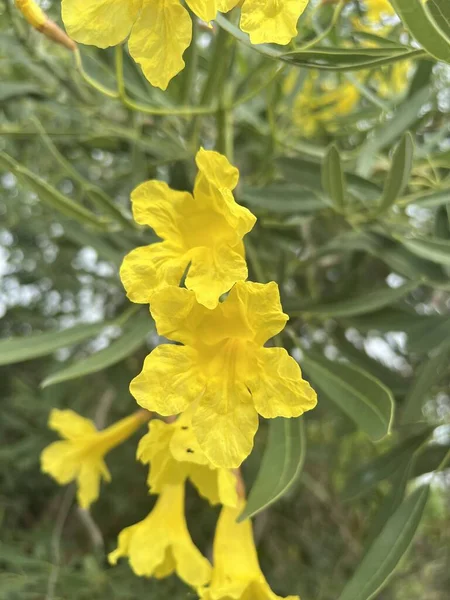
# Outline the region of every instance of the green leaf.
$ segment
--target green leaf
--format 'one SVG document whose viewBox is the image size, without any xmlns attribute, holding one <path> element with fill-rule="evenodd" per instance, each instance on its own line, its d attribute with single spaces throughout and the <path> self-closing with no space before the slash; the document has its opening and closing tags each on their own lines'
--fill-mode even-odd
<svg viewBox="0 0 450 600">
<path fill-rule="evenodd" d="M 398 138 L 401 135 L 418 121 L 421 109 L 428 99 L 431 93 L 429 85 L 419 91 L 396 107 L 394 115 L 380 126 L 373 133 L 359 151 L 358 162 L 358 174 L 366 178 L 370 172 L 374 161 L 379 151 L 393 144 Z"/>
<path fill-rule="evenodd" d="M 251 490 L 245 507 L 238 520 L 241 521 L 260 512 L 281 498 L 296 481 L 303 467 L 306 450 L 306 440 L 303 417 L 292 419 L 277 418 L 269 421 L 269 435 L 267 445 L 256 480 Z"/>
<path fill-rule="evenodd" d="M 86 225 L 100 229 L 108 229 L 108 225 L 105 221 L 71 199 L 63 194 L 8 155 L 4 152 L 0 152 L 0 166 L 3 162 L 4 167 L 26 184 L 36 193 L 40 200 L 51 208 L 56 210 L 67 217 L 74 219 Z"/>
<path fill-rule="evenodd" d="M 389 492 L 383 499 L 371 521 L 364 545 L 367 550 L 369 550 L 375 538 L 379 535 L 387 521 L 399 506 L 404 499 L 408 483 L 411 478 L 413 465 L 415 461 L 415 456 L 405 456 L 395 472 L 391 478 L 391 487 Z"/>
<path fill-rule="evenodd" d="M 289 311 L 290 316 L 315 316 L 339 318 L 355 316 L 373 312 L 396 302 L 413 290 L 420 284 L 417 282 L 409 282 L 398 288 L 385 288 L 380 290 L 376 290 L 347 300 L 343 300 L 339 302 L 313 306 L 302 311 Z"/>
<path fill-rule="evenodd" d="M 426 447 L 416 458 L 413 465 L 413 477 L 417 477 L 427 473 L 431 473 L 439 467 L 449 451 L 450 451 L 450 444 L 441 444 L 433 443 L 426 446 Z"/>
<path fill-rule="evenodd" d="M 98 334 L 111 323 L 102 322 L 88 325 L 78 325 L 71 328 L 49 333 L 37 333 L 24 337 L 16 338 L 12 338 L 0 341 L 0 365 L 12 364 L 48 355 L 59 349 L 73 345 Z"/>
<path fill-rule="evenodd" d="M 354 499 L 367 493 L 381 482 L 395 474 L 404 463 L 406 458 L 408 461 L 412 456 L 428 438 L 432 432 L 432 428 L 427 428 L 419 434 L 410 437 L 404 440 L 387 452 L 379 456 L 369 463 L 364 465 L 351 475 L 344 489 L 342 495 L 345 500 Z"/>
<path fill-rule="evenodd" d="M 402 60 L 407 60 L 416 59 L 426 54 L 420 50 L 406 50 L 401 47 L 363 48 L 354 49 L 350 48 L 322 48 L 316 47 L 309 50 L 297 50 L 279 55 L 279 59 L 299 67 L 312 68 L 320 70 L 339 71 L 355 71 L 363 69 L 378 68 L 384 65 L 396 62 Z"/>
<path fill-rule="evenodd" d="M 354 574 L 345 587 L 338 600 L 369 600 L 374 597 L 385 587 L 398 564 L 410 545 L 420 523 L 429 495 L 429 486 L 425 485 L 417 489 L 404 500 L 386 523 L 381 532 L 372 545 L 357 568 Z"/>
<path fill-rule="evenodd" d="M 391 167 L 387 177 L 377 215 L 391 207 L 402 193 L 408 183 L 412 169 L 414 152 L 414 142 L 411 135 L 408 131 L 402 138 L 393 155 Z"/>
<path fill-rule="evenodd" d="M 280 214 L 307 214 L 316 212 L 328 206 L 317 193 L 307 188 L 294 183 L 276 183 L 262 188 L 256 188 L 245 186 L 240 194 L 240 200 L 257 212 L 270 212 Z"/>
<path fill-rule="evenodd" d="M 303 356 L 302 365 L 310 376 L 314 386 L 321 390 L 362 430 L 372 439 L 376 441 L 384 437 L 390 432 L 394 411 L 394 403 L 391 391 L 372 375 L 350 364 L 331 361 L 319 355 L 308 353 Z"/>
<path fill-rule="evenodd" d="M 444 189 L 425 194 L 409 196 L 404 197 L 401 202 L 402 205 L 407 204 L 414 204 L 426 208 L 431 208 L 438 207 L 444 205 L 450 204 L 450 188 Z"/>
<path fill-rule="evenodd" d="M 322 184 L 325 191 L 331 199 L 335 209 L 340 213 L 344 212 L 346 196 L 346 185 L 339 152 L 334 144 L 329 148 L 325 157 L 322 169 Z"/>
<path fill-rule="evenodd" d="M 42 88 L 39 86 L 31 83 L 10 81 L 2 81 L 0 92 L 0 102 L 5 102 L 22 97 L 45 97 L 46 95 Z"/>
<path fill-rule="evenodd" d="M 450 40 L 450 3 L 446 0 L 428 0 L 427 7 L 433 18 L 435 22 L 439 24 L 439 26 Z"/>
<path fill-rule="evenodd" d="M 430 0 L 433 6 L 431 10 L 420 0 L 391 0 L 392 5 L 405 26 L 416 40 L 426 51 L 437 59 L 445 62 L 450 63 L 450 38 L 447 33 L 448 27 L 448 0 Z M 433 17 L 443 17 L 438 20 Z"/>
<path fill-rule="evenodd" d="M 115 364 L 132 354 L 136 350 L 143 345 L 147 336 L 152 329 L 153 324 L 149 316 L 137 315 L 124 326 L 125 330 L 120 338 L 112 342 L 108 347 L 93 354 L 85 359 L 78 361 L 65 368 L 60 370 L 45 378 L 41 383 L 42 388 L 97 372 Z"/>
<path fill-rule="evenodd" d="M 410 388 L 402 407 L 401 420 L 402 424 L 412 423 L 422 419 L 422 406 L 429 397 L 430 392 L 433 386 L 439 382 L 448 370 L 449 366 L 450 353 L 449 344 L 445 344 L 435 354 L 431 356 L 420 365 L 415 378 Z"/>
<path fill-rule="evenodd" d="M 439 239 L 432 239 L 422 238 L 408 239 L 398 237 L 399 241 L 412 253 L 420 257 L 442 265 L 450 266 L 450 241 Z"/>
</svg>

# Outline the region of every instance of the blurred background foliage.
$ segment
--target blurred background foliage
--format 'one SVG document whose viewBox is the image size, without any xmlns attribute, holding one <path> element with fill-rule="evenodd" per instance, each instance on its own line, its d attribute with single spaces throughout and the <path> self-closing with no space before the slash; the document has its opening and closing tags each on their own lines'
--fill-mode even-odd
<svg viewBox="0 0 450 600">
<path fill-rule="evenodd" d="M 281 342 L 297 357 L 319 394 L 319 406 L 304 418 L 302 454 L 303 471 L 281 500 L 256 517 L 255 528 L 263 569 L 277 594 L 299 593 L 303 600 L 336 600 L 405 494 L 430 483 L 432 490 L 411 549 L 377 598 L 444 600 L 449 590 L 449 479 L 446 460 L 450 446 L 449 362 L 450 348 L 450 146 L 449 141 L 450 67 L 421 52 L 392 10 L 374 14 L 372 2 L 314 2 L 300 20 L 297 44 L 281 62 L 271 58 L 272 48 L 253 49 L 236 39 L 232 18 L 211 29 L 197 22 L 195 44 L 186 54 L 187 66 L 164 93 L 151 87 L 124 52 L 124 82 L 132 104 L 104 95 L 89 84 L 70 52 L 31 30 L 8 0 L 0 0 L 0 335 L 1 393 L 0 418 L 0 599 L 9 599 L 195 598 L 194 594 L 174 579 L 158 582 L 136 578 L 125 562 L 110 569 L 103 551 L 113 549 L 118 531 L 146 515 L 153 500 L 147 496 L 144 468 L 133 460 L 139 434 L 107 457 L 113 478 L 89 514 L 75 508 L 73 488 L 62 490 L 39 471 L 39 452 L 55 438 L 45 425 L 50 409 L 70 407 L 104 426 L 136 409 L 127 385 L 158 340 L 145 307 L 130 307 L 117 275 L 121 259 L 131 248 L 156 240 L 152 232 L 136 227 L 130 219 L 129 194 L 135 185 L 149 178 L 164 179 L 177 189 L 191 189 L 195 171 L 193 159 L 199 144 L 226 152 L 242 172 L 236 198 L 256 214 L 259 222 L 246 240 L 251 280 L 278 282 L 290 324 Z M 209 555 L 217 511 L 204 505 L 190 488 L 188 498 L 188 520 L 194 540 Z M 115 52 L 81 47 L 84 71 L 109 90 L 116 90 Z M 249 489 L 256 477 L 267 438 L 267 425 L 263 423 L 243 472 Z M 40 5 L 59 23 L 60 2 L 45 0 Z M 204 114 L 188 114 L 191 106 L 208 107 Z M 394 55 L 406 52 L 407 59 L 391 60 Z M 183 105 L 186 114 L 169 114 Z"/>
</svg>

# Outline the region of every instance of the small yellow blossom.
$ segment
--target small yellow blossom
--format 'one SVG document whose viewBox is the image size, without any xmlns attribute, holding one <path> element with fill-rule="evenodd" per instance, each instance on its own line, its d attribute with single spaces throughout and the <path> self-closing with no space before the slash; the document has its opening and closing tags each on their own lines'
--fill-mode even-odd
<svg viewBox="0 0 450 600">
<path fill-rule="evenodd" d="M 209 588 L 199 590 L 200 600 L 282 600 L 271 589 L 262 572 L 259 564 L 253 536 L 251 521 L 248 519 L 240 523 L 235 522 L 244 505 L 243 500 L 237 508 L 223 507 L 217 525 L 214 542 L 212 579 Z M 289 596 L 285 600 L 299 600 L 298 596 Z"/>
<path fill-rule="evenodd" d="M 134 219 L 138 224 L 151 226 L 163 241 L 134 249 L 125 257 L 120 272 L 121 278 L 130 300 L 139 303 L 148 303 L 155 290 L 165 286 L 178 285 L 188 266 L 189 270 L 185 283 L 187 288 L 194 291 L 198 302 L 211 309 L 217 306 L 220 296 L 231 288 L 236 281 L 247 279 L 247 270 L 242 239 L 253 228 L 256 218 L 249 210 L 235 203 L 232 191 L 237 186 L 239 171 L 229 163 L 226 157 L 216 152 L 201 150 L 197 153 L 196 162 L 199 170 L 195 183 L 193 194 L 172 190 L 164 182 L 152 180 L 139 185 L 131 194 Z"/>
<path fill-rule="evenodd" d="M 203 586 L 209 582 L 211 574 L 211 565 L 195 546 L 190 536 L 187 526 L 184 513 L 184 484 L 164 486 L 153 509 L 145 519 L 123 530 L 119 535 L 117 549 L 108 555 L 109 562 L 115 565 L 119 558 L 127 556 L 131 567 L 138 576 L 164 578 L 175 572 L 184 582 L 193 587 Z"/>
<path fill-rule="evenodd" d="M 214 465 L 226 468 L 237 468 L 251 451 L 258 426 L 258 413 L 265 418 L 284 417 L 296 417 L 315 406 L 316 394 L 302 376 L 297 362 L 282 348 L 263 348 L 264 343 L 283 329 L 288 318 L 282 311 L 277 283 L 264 284 L 239 281 L 232 289 L 228 297 L 213 310 L 208 310 L 197 302 L 193 292 L 183 288 L 169 287 L 156 292 L 152 297 L 151 310 L 159 334 L 185 345 L 161 344 L 146 357 L 142 372 L 131 382 L 130 391 L 140 405 L 166 416 L 182 412 L 193 404 L 192 427 L 202 450 Z"/>
<path fill-rule="evenodd" d="M 183 53 L 191 43 L 192 33 L 191 19 L 188 12 L 180 0 L 62 0 L 62 18 L 69 34 L 76 41 L 104 48 L 122 43 L 129 35 L 129 52 L 136 62 L 141 65 L 143 72 L 152 85 L 165 89 L 172 78 L 184 68 Z M 243 0 L 241 15 L 241 29 L 249 33 L 252 42 L 256 44 L 266 42 L 286 44 L 296 35 L 298 18 L 307 6 L 309 0 Z M 187 0 L 188 7 L 201 19 L 208 22 L 214 19 L 218 12 L 227 12 L 239 4 L 239 0 Z"/>
<path fill-rule="evenodd" d="M 50 412 L 49 427 L 59 433 L 65 440 L 52 443 L 44 449 L 41 455 L 41 470 L 53 477 L 59 484 L 64 485 L 76 480 L 78 488 L 77 497 L 79 505 L 83 508 L 87 508 L 98 498 L 101 478 L 108 482 L 112 479 L 104 460 L 104 455 L 130 437 L 149 417 L 148 413 L 140 411 L 115 423 L 115 424 L 99 432 L 92 421 L 82 417 L 72 410 L 61 410 L 55 409 Z"/>
<path fill-rule="evenodd" d="M 208 460 L 198 444 L 192 428 L 192 410 L 188 408 L 175 422 L 168 424 L 158 420 L 153 420 L 149 425 L 149 432 L 141 440 L 138 447 L 137 458 L 146 464 L 150 464 L 148 481 L 150 492 L 155 494 L 160 493 L 164 486 L 184 483 L 188 477 L 201 495 L 214 505 L 219 503 L 235 507 L 237 502 L 236 478 L 231 470 L 215 467 Z"/>
<path fill-rule="evenodd" d="M 293 121 L 298 127 L 304 137 L 311 137 L 322 131 L 327 131 L 335 128 L 337 118 L 350 114 L 357 106 L 361 97 L 361 93 L 355 85 L 347 81 L 338 82 L 332 81 L 320 81 L 317 72 L 312 72 L 305 81 L 301 90 L 295 99 L 293 110 Z M 292 85 L 288 79 L 287 86 Z"/>
<path fill-rule="evenodd" d="M 363 5 L 366 11 L 365 17 L 370 23 L 375 24 L 380 24 L 383 20 L 384 17 L 391 17 L 396 14 L 394 9 L 392 5 L 389 0 L 364 0 Z"/>
</svg>

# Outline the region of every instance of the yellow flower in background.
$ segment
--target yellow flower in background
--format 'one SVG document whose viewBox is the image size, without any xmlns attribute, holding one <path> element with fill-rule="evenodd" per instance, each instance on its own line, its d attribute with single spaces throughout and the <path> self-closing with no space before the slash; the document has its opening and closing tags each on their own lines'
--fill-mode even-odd
<svg viewBox="0 0 450 600">
<path fill-rule="evenodd" d="M 247 519 L 241 523 L 236 522 L 245 502 L 241 501 L 239 506 L 235 508 L 224 507 L 219 517 L 216 529 L 213 552 L 213 567 L 211 585 L 206 589 L 199 590 L 200 600 L 281 600 L 271 589 L 261 570 L 254 541 L 251 521 Z M 285 600 L 299 600 L 298 596 L 289 596 Z"/>
<path fill-rule="evenodd" d="M 174 422 L 169 424 L 159 420 L 153 420 L 149 425 L 149 432 L 141 440 L 138 447 L 137 458 L 145 464 L 150 464 L 148 482 L 151 493 L 155 494 L 160 493 L 165 485 L 174 485 L 184 483 L 188 477 L 201 495 L 214 505 L 219 503 L 230 506 L 236 506 L 237 501 L 236 478 L 231 470 L 214 467 L 208 460 L 198 444 L 192 428 L 192 410 L 189 409 Z"/>
<path fill-rule="evenodd" d="M 153 180 L 139 185 L 132 193 L 131 197 L 134 220 L 139 224 L 150 226 L 163 241 L 134 249 L 125 257 L 120 272 L 121 279 L 130 300 L 139 303 L 149 303 L 153 293 L 159 288 L 172 285 L 178 286 L 188 266 L 189 270 L 185 282 L 187 288 L 194 291 L 198 302 L 211 309 L 217 306 L 220 296 L 231 288 L 234 282 L 248 278 L 242 238 L 253 228 L 256 218 L 249 210 L 235 203 L 232 191 L 237 186 L 239 171 L 229 163 L 226 157 L 216 152 L 201 150 L 197 153 L 196 162 L 199 170 L 195 183 L 193 194 L 173 190 L 164 182 Z"/>
<path fill-rule="evenodd" d="M 335 80 L 320 80 L 318 73 L 313 71 L 306 79 L 302 88 L 294 100 L 292 120 L 298 127 L 304 137 L 311 137 L 323 131 L 333 130 L 336 126 L 337 119 L 351 113 L 359 105 L 361 94 L 357 87 L 352 83 L 344 80 L 339 82 Z M 292 87 L 292 82 L 288 79 L 286 88 Z"/>
<path fill-rule="evenodd" d="M 111 564 L 116 564 L 120 557 L 128 557 L 130 565 L 136 575 L 149 577 L 164 578 L 175 572 L 184 582 L 193 587 L 203 586 L 209 582 L 211 574 L 211 565 L 195 546 L 190 536 L 185 519 L 184 508 L 184 484 L 164 486 L 153 509 L 145 519 L 123 530 L 118 536 L 118 548 L 107 556 Z"/>
<path fill-rule="evenodd" d="M 180 0 L 62 0 L 62 18 L 70 36 L 78 42 L 104 48 L 120 44 L 128 38 L 130 55 L 141 67 L 145 75 L 151 84 L 165 90 L 173 77 L 184 68 L 183 53 L 190 44 L 192 37 L 192 25 L 190 15 Z M 244 0 L 241 13 L 241 29 L 250 34 L 251 41 L 256 44 L 266 42 L 286 44 L 297 34 L 296 26 L 299 17 L 306 7 L 309 0 Z M 207 22 L 212 21 L 219 12 L 227 12 L 236 6 L 240 0 L 187 0 L 187 4 L 196 16 Z"/>
<path fill-rule="evenodd" d="M 264 343 L 283 329 L 288 318 L 282 311 L 277 283 L 262 284 L 239 281 L 232 289 L 228 297 L 213 310 L 208 310 L 197 302 L 193 292 L 183 288 L 170 287 L 156 292 L 152 298 L 151 309 L 159 334 L 185 345 L 163 344 L 154 349 L 145 360 L 142 372 L 130 383 L 130 391 L 140 405 L 166 416 L 182 412 L 192 405 L 192 427 L 201 449 L 215 466 L 227 468 L 237 468 L 251 451 L 258 424 L 258 413 L 265 418 L 284 417 L 295 417 L 316 406 L 316 394 L 302 376 L 297 362 L 282 348 L 264 348 Z"/>
<path fill-rule="evenodd" d="M 365 17 L 369 22 L 373 24 L 377 24 L 382 22 L 384 17 L 391 17 L 396 15 L 395 11 L 392 5 L 389 0 L 363 0 L 363 6 L 366 12 Z"/>
<path fill-rule="evenodd" d="M 72 410 L 61 410 L 55 409 L 50 412 L 49 427 L 59 433 L 65 440 L 52 443 L 44 449 L 41 455 L 41 470 L 53 477 L 59 484 L 64 485 L 76 480 L 78 488 L 77 497 L 79 505 L 83 508 L 87 508 L 98 498 L 101 479 L 109 482 L 111 477 L 103 457 L 112 449 L 126 440 L 145 422 L 149 419 L 149 414 L 143 411 L 139 411 L 134 414 L 119 421 L 102 431 L 98 431 L 92 421 L 82 417 Z"/>
</svg>

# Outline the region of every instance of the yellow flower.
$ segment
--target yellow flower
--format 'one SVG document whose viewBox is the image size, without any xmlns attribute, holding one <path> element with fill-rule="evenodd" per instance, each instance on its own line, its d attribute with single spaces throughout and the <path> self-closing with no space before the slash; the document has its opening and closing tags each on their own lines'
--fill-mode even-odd
<svg viewBox="0 0 450 600">
<path fill-rule="evenodd" d="M 184 68 L 183 53 L 190 44 L 192 36 L 192 26 L 190 17 L 180 0 L 62 0 L 62 18 L 69 34 L 76 41 L 104 48 L 122 43 L 129 35 L 129 52 L 136 62 L 140 64 L 145 75 L 152 85 L 165 89 L 172 78 Z M 245 0 L 242 7 L 241 28 L 250 34 L 252 43 L 269 42 L 287 44 L 296 34 L 296 25 L 299 17 L 306 7 L 309 0 Z M 227 12 L 238 4 L 240 0 L 187 0 L 188 6 L 199 18 L 207 22 L 213 20 L 219 12 Z"/>
<path fill-rule="evenodd" d="M 198 591 L 202 600 L 281 600 L 278 596 L 271 590 L 260 568 L 253 536 L 251 521 L 248 519 L 238 524 L 236 520 L 243 507 L 242 500 L 239 506 L 235 508 L 223 507 L 217 525 L 214 543 L 213 555 L 214 561 L 211 584 L 209 588 Z M 289 596 L 285 600 L 299 600 L 298 596 Z"/>
<path fill-rule="evenodd" d="M 211 573 L 211 566 L 209 562 L 200 552 L 193 543 L 188 530 L 184 513 L 184 484 L 165 486 L 162 491 L 153 509 L 145 519 L 123 530 L 119 535 L 117 549 L 108 555 L 109 562 L 115 565 L 120 557 L 127 556 L 131 567 L 137 576 L 164 578 L 175 572 L 184 582 L 194 587 L 203 586 L 209 582 Z"/>
<path fill-rule="evenodd" d="M 64 485 L 76 480 L 78 486 L 77 497 L 79 505 L 83 508 L 87 508 L 98 498 L 100 483 L 102 477 L 108 482 L 112 479 L 104 460 L 104 455 L 131 436 L 149 417 L 148 413 L 140 411 L 115 423 L 115 424 L 99 432 L 92 421 L 82 417 L 72 410 L 59 410 L 55 409 L 50 412 L 49 427 L 60 434 L 65 440 L 52 443 L 44 449 L 41 455 L 41 470 L 53 477 L 59 484 Z"/>
<path fill-rule="evenodd" d="M 131 382 L 130 391 L 140 405 L 163 415 L 179 414 L 193 404 L 192 427 L 202 450 L 214 465 L 226 468 L 237 468 L 251 451 L 258 424 L 258 413 L 265 418 L 284 417 L 295 417 L 316 406 L 316 394 L 302 377 L 298 363 L 282 348 L 264 348 L 263 344 L 283 329 L 288 317 L 282 311 L 277 283 L 262 284 L 239 281 L 232 289 L 228 297 L 213 310 L 208 310 L 198 303 L 193 292 L 183 288 L 166 288 L 155 293 L 152 298 L 151 311 L 160 334 L 185 345 L 161 344 L 145 360 L 142 372 Z"/>
<path fill-rule="evenodd" d="M 184 483 L 188 477 L 201 495 L 214 505 L 220 503 L 231 506 L 237 506 L 236 476 L 229 470 L 214 467 L 208 460 L 198 444 L 192 428 L 192 410 L 188 409 L 174 423 L 167 424 L 159 420 L 153 420 L 149 425 L 149 432 L 141 440 L 138 447 L 137 458 L 146 464 L 150 463 L 148 482 L 151 493 L 160 493 L 164 486 Z"/>
<path fill-rule="evenodd" d="M 337 117 L 350 114 L 357 106 L 361 97 L 360 91 L 354 84 L 345 81 L 341 83 L 334 81 L 319 81 L 317 72 L 312 72 L 305 81 L 301 90 L 294 102 L 293 122 L 297 125 L 305 137 L 312 137 L 321 130 L 332 130 L 335 126 Z"/>
<path fill-rule="evenodd" d="M 288 44 L 297 34 L 297 22 L 300 16 L 304 11 L 310 0 L 245 0 L 242 6 L 240 28 L 250 35 L 250 39 L 253 44 L 270 43 L 276 43 L 282 45 Z"/>
<path fill-rule="evenodd" d="M 134 219 L 139 224 L 151 226 L 164 241 L 147 246 L 136 248 L 125 257 L 120 272 L 121 278 L 130 300 L 139 303 L 147 303 L 156 289 L 166 286 L 178 285 L 188 266 L 189 270 L 185 283 L 187 288 L 194 291 L 198 302 L 211 309 L 217 306 L 220 296 L 231 288 L 236 281 L 247 279 L 247 269 L 242 241 L 244 235 L 252 229 L 256 219 L 250 211 L 235 202 L 232 191 L 237 185 L 239 173 L 222 154 L 201 149 L 197 154 L 196 161 L 199 170 L 195 183 L 193 197 L 190 193 L 171 190 L 166 183 L 154 180 L 143 183 L 134 190 L 131 196 Z"/>
<path fill-rule="evenodd" d="M 364 0 L 364 4 L 366 11 L 366 19 L 370 22 L 376 24 L 381 23 L 384 17 L 388 16 L 389 17 L 394 16 L 396 13 L 389 0 Z"/>
</svg>

